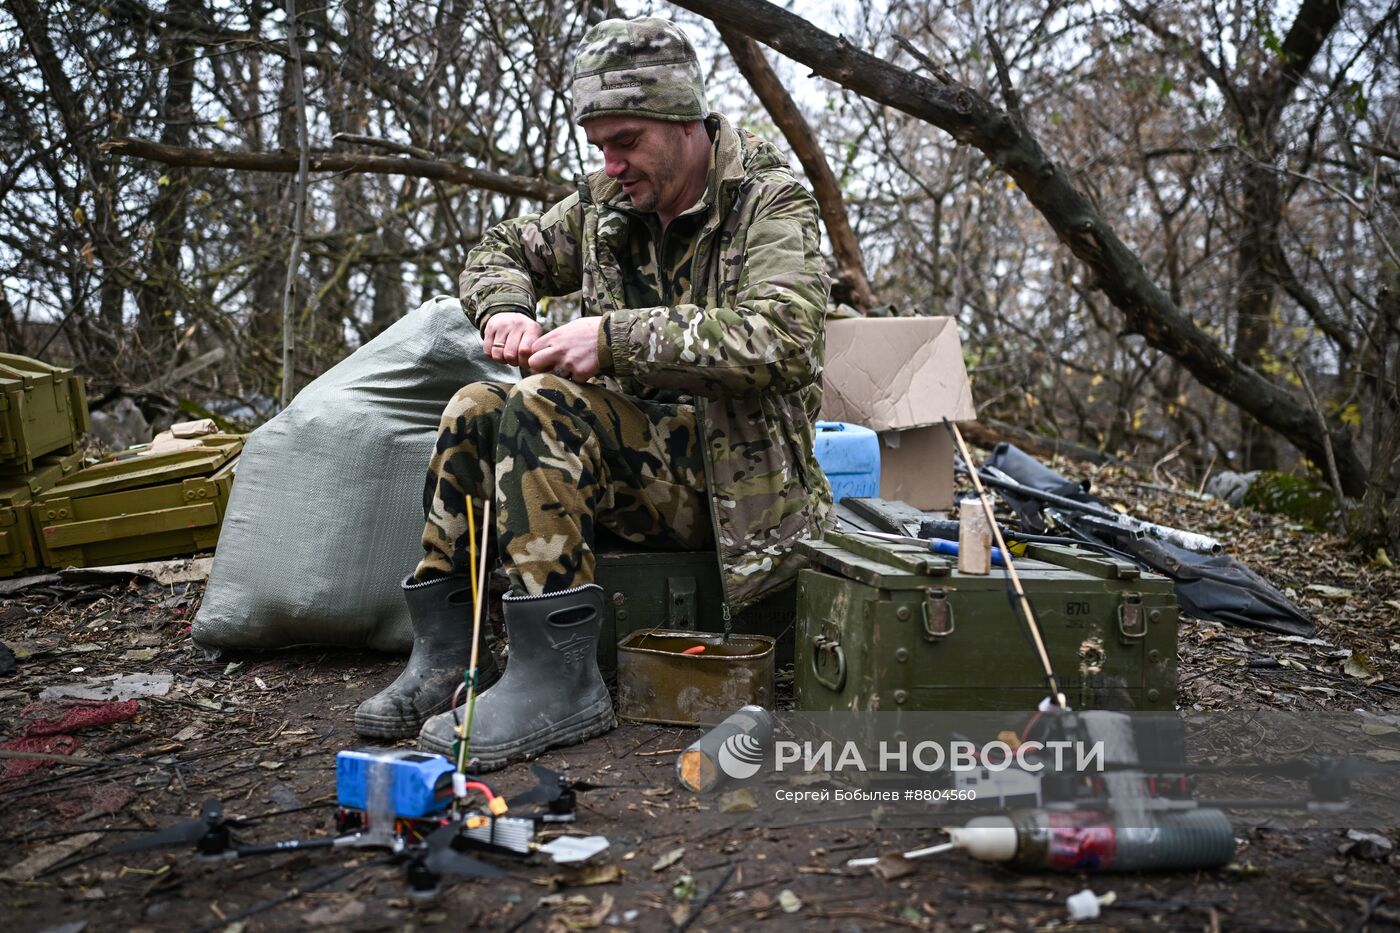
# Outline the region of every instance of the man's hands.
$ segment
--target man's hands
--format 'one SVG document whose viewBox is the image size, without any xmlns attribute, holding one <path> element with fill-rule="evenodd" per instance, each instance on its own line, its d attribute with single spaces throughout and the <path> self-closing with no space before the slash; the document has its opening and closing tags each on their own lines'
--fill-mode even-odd
<svg viewBox="0 0 1400 933">
<path fill-rule="evenodd" d="M 533 344 L 533 351 L 526 364 L 534 373 L 551 372 L 561 377 L 582 383 L 599 374 L 600 363 L 597 346 L 603 318 L 599 317 L 587 317 L 571 321 L 536 339 Z"/>
<path fill-rule="evenodd" d="M 492 315 L 487 321 L 483 334 L 483 340 L 489 357 L 495 361 L 515 365 L 524 365 L 529 358 L 535 343 L 542 335 L 542 326 L 528 315 L 517 312 L 503 312 Z"/>
<path fill-rule="evenodd" d="M 495 361 L 526 367 L 534 373 L 552 372 L 560 377 L 583 383 L 598 374 L 600 366 L 597 348 L 602 317 L 590 317 L 574 320 L 544 334 L 540 324 L 529 316 L 518 312 L 498 312 L 487 320 L 483 336 L 488 356 Z"/>
</svg>

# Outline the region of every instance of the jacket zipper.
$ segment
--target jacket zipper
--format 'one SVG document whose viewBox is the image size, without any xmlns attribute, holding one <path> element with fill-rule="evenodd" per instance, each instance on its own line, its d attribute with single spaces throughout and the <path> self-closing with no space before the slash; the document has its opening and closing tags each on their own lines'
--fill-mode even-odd
<svg viewBox="0 0 1400 933">
<path fill-rule="evenodd" d="M 698 438 L 702 445 L 702 457 L 706 481 L 706 498 L 708 499 L 721 592 L 721 615 L 726 640 L 732 632 L 732 619 L 727 576 L 724 564 L 714 488 L 713 470 L 709 450 L 709 441 L 707 436 L 705 413 L 708 401 L 702 397 L 696 396 L 696 414 Z"/>
<path fill-rule="evenodd" d="M 730 592 L 723 557 L 717 508 L 715 502 L 713 470 L 707 434 L 705 413 L 708 401 L 696 395 L 696 413 L 698 440 L 701 445 L 706 482 L 706 496 L 708 500 L 721 592 L 721 615 L 725 640 L 732 634 L 732 612 L 730 602 Z M 697 289 L 703 289 L 705 270 L 699 261 L 715 231 L 708 219 L 697 236 L 696 248 L 691 261 L 692 303 L 700 306 L 706 296 L 702 293 L 697 293 Z M 673 304 L 671 277 L 665 271 L 665 244 L 669 230 L 663 228 L 658 246 L 657 266 L 663 277 L 663 300 L 668 307 Z"/>
<path fill-rule="evenodd" d="M 659 238 L 655 242 L 656 255 L 655 260 L 658 273 L 661 280 L 662 288 L 661 294 L 662 304 L 670 308 L 674 303 L 672 292 L 671 279 L 668 269 L 666 247 L 669 231 L 669 227 L 661 229 Z"/>
<path fill-rule="evenodd" d="M 723 557 L 712 464 L 706 427 L 707 399 L 697 396 L 697 429 L 704 447 L 704 463 L 706 475 L 706 492 L 709 504 L 721 591 L 721 615 L 725 640 L 732 634 L 732 615 L 729 583 Z M 703 308 L 708 290 L 708 249 L 716 231 L 713 212 L 698 234 L 695 251 L 692 257 L 692 303 Z M 716 193 L 716 205 L 723 197 L 722 191 Z"/>
</svg>

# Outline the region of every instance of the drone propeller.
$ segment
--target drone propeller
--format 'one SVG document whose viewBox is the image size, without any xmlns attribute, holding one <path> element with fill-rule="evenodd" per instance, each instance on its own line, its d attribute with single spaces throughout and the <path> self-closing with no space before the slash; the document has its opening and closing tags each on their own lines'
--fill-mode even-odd
<svg viewBox="0 0 1400 933">
<path fill-rule="evenodd" d="M 560 773 L 537 764 L 530 767 L 538 782 L 535 786 L 509 799 L 509 803 L 513 807 L 539 803 L 549 803 L 558 799 L 568 787 L 567 777 Z"/>
<path fill-rule="evenodd" d="M 202 806 L 199 819 L 182 821 L 155 833 L 137 838 L 113 847 L 108 854 L 123 854 L 165 847 L 198 845 L 203 854 L 217 854 L 225 850 L 230 842 L 229 823 L 225 821 L 222 802 L 214 798 L 208 798 Z"/>
<path fill-rule="evenodd" d="M 461 825 L 457 823 L 448 823 L 430 834 L 425 841 L 426 853 L 421 860 L 424 867 L 434 875 L 441 877 L 504 877 L 507 873 L 468 854 L 469 844 L 460 834 Z"/>
<path fill-rule="evenodd" d="M 539 803 L 549 804 L 559 800 L 569 792 L 584 792 L 592 790 L 637 787 L 644 785 L 628 784 L 609 784 L 571 780 L 566 775 L 538 764 L 530 766 L 538 781 L 537 785 L 509 799 L 509 804 L 513 807 Z"/>
</svg>

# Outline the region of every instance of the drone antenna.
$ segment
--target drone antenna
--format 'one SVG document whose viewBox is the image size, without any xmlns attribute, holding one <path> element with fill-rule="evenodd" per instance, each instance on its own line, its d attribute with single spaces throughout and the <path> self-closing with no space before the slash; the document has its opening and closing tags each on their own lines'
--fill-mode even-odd
<svg viewBox="0 0 1400 933">
<path fill-rule="evenodd" d="M 1068 703 L 1058 678 L 1054 671 L 1040 628 L 1013 562 L 1012 557 L 996 520 L 992 505 L 971 458 L 969 450 L 957 425 L 944 417 L 944 424 L 952 434 L 977 494 L 988 524 L 1002 553 L 1006 574 L 1021 609 L 1054 701 L 1060 710 L 1069 710 Z"/>
<path fill-rule="evenodd" d="M 477 563 L 477 547 L 475 521 L 475 511 L 469 501 L 467 511 L 469 562 L 469 567 L 475 567 Z M 474 574 L 470 576 L 473 607 L 479 601 L 478 576 Z"/>
<path fill-rule="evenodd" d="M 490 532 L 493 496 L 485 496 L 483 500 L 483 514 L 481 528 L 481 545 L 479 551 L 478 575 L 473 578 L 473 618 L 470 660 L 464 679 L 466 694 L 466 712 L 458 726 L 458 738 L 456 742 L 456 773 L 454 777 L 454 809 L 466 792 L 465 769 L 469 756 L 470 735 L 475 705 L 484 599 L 487 589 L 487 536 Z"/>
</svg>

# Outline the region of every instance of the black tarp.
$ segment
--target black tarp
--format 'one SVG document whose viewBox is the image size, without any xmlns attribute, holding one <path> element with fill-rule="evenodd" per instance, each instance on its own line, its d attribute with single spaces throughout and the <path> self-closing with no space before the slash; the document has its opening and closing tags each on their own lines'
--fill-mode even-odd
<svg viewBox="0 0 1400 933">
<path fill-rule="evenodd" d="M 1074 536 L 1112 549 L 1128 556 L 1143 567 L 1174 579 L 1179 606 L 1186 615 L 1285 634 L 1312 637 L 1316 630 L 1314 624 L 1278 590 L 1239 561 L 1224 554 L 1200 554 L 1123 525 L 1119 526 L 1062 508 L 1054 511 L 1058 522 L 1068 525 Z M 1028 488 L 1104 509 L 1108 506 L 1089 494 L 1088 481 L 1074 482 L 1051 470 L 1014 445 L 1004 443 L 997 446 L 986 463 Z M 997 489 L 1032 531 L 1042 531 L 1047 527 L 1041 501 L 1028 493 L 1009 491 L 1004 486 Z"/>
</svg>

